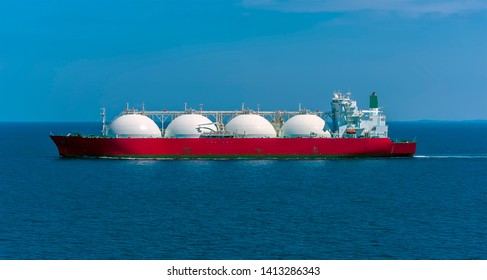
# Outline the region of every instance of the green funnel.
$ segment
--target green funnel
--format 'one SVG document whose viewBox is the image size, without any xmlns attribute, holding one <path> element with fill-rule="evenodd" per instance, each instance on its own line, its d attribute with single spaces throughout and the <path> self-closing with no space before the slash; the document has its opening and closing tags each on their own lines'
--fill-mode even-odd
<svg viewBox="0 0 487 280">
<path fill-rule="evenodd" d="M 369 104 L 370 104 L 369 108 L 378 108 L 378 97 L 374 91 L 370 96 L 370 100 Z"/>
</svg>

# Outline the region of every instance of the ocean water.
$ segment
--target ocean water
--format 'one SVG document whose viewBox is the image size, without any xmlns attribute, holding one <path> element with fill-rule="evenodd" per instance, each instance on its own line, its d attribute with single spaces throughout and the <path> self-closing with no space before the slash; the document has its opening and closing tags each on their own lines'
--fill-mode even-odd
<svg viewBox="0 0 487 280">
<path fill-rule="evenodd" d="M 487 122 L 391 122 L 390 127 L 391 138 L 415 138 L 418 142 L 417 155 L 412 158 L 297 160 L 144 160 L 60 159 L 48 132 L 63 133 L 76 131 L 95 133 L 101 128 L 96 123 L 0 123 L 0 259 L 319 259 L 487 259 Z"/>
</svg>

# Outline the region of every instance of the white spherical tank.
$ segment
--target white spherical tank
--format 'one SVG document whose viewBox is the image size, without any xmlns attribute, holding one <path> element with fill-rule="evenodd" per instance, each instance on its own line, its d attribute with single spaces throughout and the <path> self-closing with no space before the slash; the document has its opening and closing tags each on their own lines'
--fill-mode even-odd
<svg viewBox="0 0 487 280">
<path fill-rule="evenodd" d="M 277 135 L 275 130 L 271 123 L 268 120 L 261 116 L 253 114 L 246 114 L 244 115 L 240 115 L 232 119 L 227 123 L 226 128 L 227 131 L 233 133 L 244 135 L 251 138 L 272 137 L 276 137 Z"/>
<path fill-rule="evenodd" d="M 138 114 L 127 114 L 119 117 L 113 121 L 109 127 L 108 135 L 112 137 L 118 137 L 125 138 L 129 137 L 138 138 L 156 138 L 161 137 L 161 132 L 159 128 L 155 122 L 147 116 Z"/>
<path fill-rule="evenodd" d="M 202 133 L 207 133 L 217 131 L 217 127 L 211 120 L 204 116 L 196 114 L 186 114 L 178 117 L 171 121 L 165 131 L 165 138 L 199 138 Z"/>
<path fill-rule="evenodd" d="M 328 138 L 332 136 L 327 130 L 326 132 L 323 130 L 325 126 L 325 121 L 321 118 L 315 115 L 309 115 L 298 115 L 294 116 L 285 122 L 281 129 L 283 137 L 324 137 Z"/>
</svg>

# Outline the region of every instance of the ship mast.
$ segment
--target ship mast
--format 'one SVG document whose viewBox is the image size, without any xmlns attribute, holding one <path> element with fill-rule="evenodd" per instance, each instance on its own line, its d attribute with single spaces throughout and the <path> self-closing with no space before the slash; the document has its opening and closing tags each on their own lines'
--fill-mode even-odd
<svg viewBox="0 0 487 280">
<path fill-rule="evenodd" d="M 101 108 L 101 112 L 100 114 L 102 117 L 102 134 L 105 138 L 107 136 L 107 132 L 106 117 L 106 110 L 105 108 Z"/>
</svg>

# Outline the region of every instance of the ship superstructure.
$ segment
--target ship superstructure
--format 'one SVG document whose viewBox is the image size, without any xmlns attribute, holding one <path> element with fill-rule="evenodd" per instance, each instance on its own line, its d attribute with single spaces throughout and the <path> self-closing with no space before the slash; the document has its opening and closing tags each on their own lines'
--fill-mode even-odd
<svg viewBox="0 0 487 280">
<path fill-rule="evenodd" d="M 388 138 L 388 127 L 386 124 L 386 117 L 382 111 L 378 108 L 378 98 L 375 92 L 370 95 L 369 110 L 359 110 L 357 106 L 357 101 L 350 99 L 351 93 L 342 94 L 341 92 L 335 92 L 331 103 L 332 109 L 331 116 L 333 127 L 333 132 L 336 137 L 361 138 L 359 137 Z"/>
</svg>

